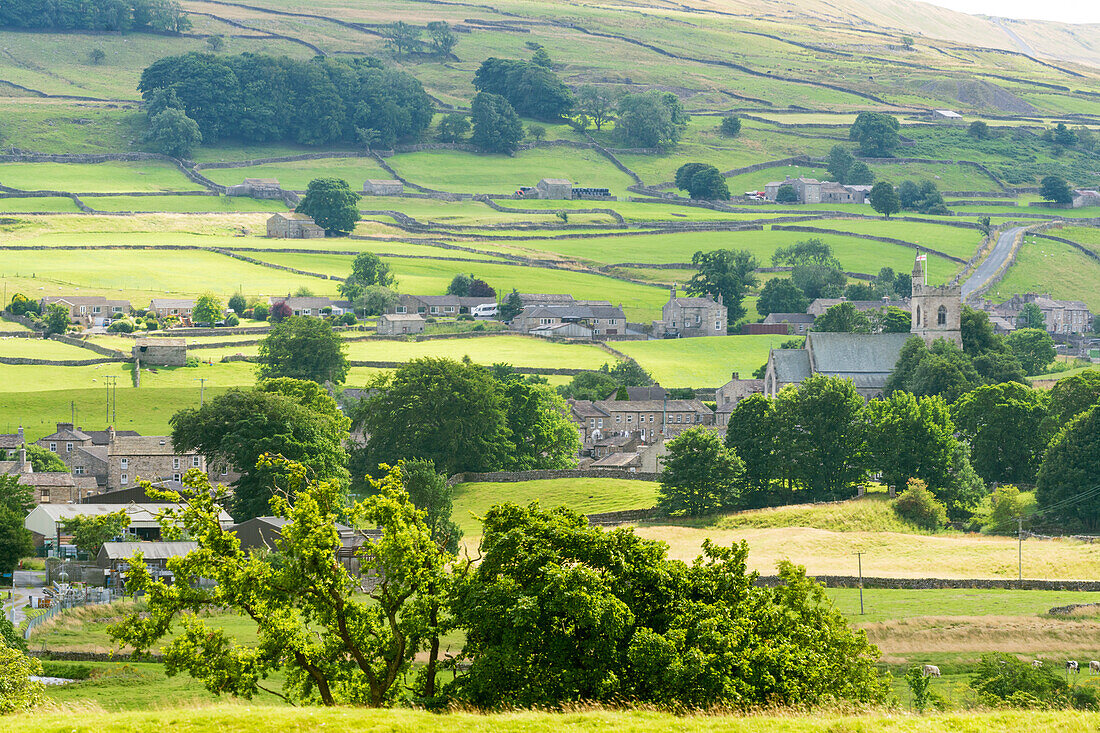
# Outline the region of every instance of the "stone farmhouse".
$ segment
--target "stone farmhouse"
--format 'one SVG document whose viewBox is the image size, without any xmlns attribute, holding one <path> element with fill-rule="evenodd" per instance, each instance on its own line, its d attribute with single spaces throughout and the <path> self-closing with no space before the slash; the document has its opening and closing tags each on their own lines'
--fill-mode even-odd
<svg viewBox="0 0 1100 733">
<path fill-rule="evenodd" d="M 485 305 L 492 305 L 496 303 L 496 297 L 474 297 L 451 295 L 445 295 L 437 296 L 400 294 L 396 305 L 391 308 L 392 313 L 400 315 L 405 314 L 418 314 L 422 316 L 441 317 L 454 317 L 461 315 L 469 314 L 473 308 Z"/>
<path fill-rule="evenodd" d="M 9 475 L 17 477 L 18 484 L 32 489 L 35 504 L 65 504 L 78 503 L 85 497 L 99 492 L 95 479 L 89 476 L 76 476 L 68 472 L 36 472 L 27 456 L 25 446 L 20 446 L 14 461 L 0 461 L 0 475 Z"/>
<path fill-rule="evenodd" d="M 71 323 L 87 328 L 108 326 L 114 321 L 129 314 L 131 310 L 131 305 L 129 301 L 108 299 L 102 296 L 46 296 L 40 302 L 40 306 L 43 311 L 51 304 L 60 304 L 69 309 Z"/>
<path fill-rule="evenodd" d="M 106 488 L 108 447 L 113 435 L 138 436 L 136 431 L 115 431 L 111 428 L 104 430 L 85 430 L 70 423 L 57 423 L 55 432 L 36 441 L 37 445 L 54 453 L 64 462 L 74 476 L 81 477 L 88 476 L 93 477 L 101 490 Z"/>
<path fill-rule="evenodd" d="M 575 332 L 581 337 L 599 337 L 620 335 L 626 333 L 626 317 L 621 305 L 614 306 L 608 301 L 598 301 L 574 300 L 569 296 L 569 300 L 547 300 L 529 305 L 525 304 L 523 310 L 512 319 L 509 326 L 514 330 L 525 333 L 534 333 L 539 330 L 543 335 L 552 334 L 553 330 L 546 328 L 570 324 L 584 327 L 579 329 L 562 329 L 559 334 L 564 335 L 568 332 Z"/>
<path fill-rule="evenodd" d="M 285 303 L 292 311 L 294 316 L 311 317 L 320 318 L 329 315 L 339 316 L 352 311 L 354 307 L 350 301 L 342 300 L 333 300 L 327 297 L 319 296 L 288 296 L 280 298 L 272 298 L 271 303 L 272 308 Z"/>
<path fill-rule="evenodd" d="M 399 196 L 403 194 L 403 184 L 400 180 L 386 179 L 368 179 L 364 182 L 363 193 L 367 195 L 384 196 Z"/>
<path fill-rule="evenodd" d="M 267 234 L 269 238 L 304 239 L 325 238 L 325 230 L 314 222 L 312 218 L 304 214 L 293 212 L 286 213 L 276 213 L 267 220 Z"/>
<path fill-rule="evenodd" d="M 195 468 L 206 472 L 206 459 L 196 452 L 176 452 L 169 436 L 120 436 L 116 434 L 107 447 L 107 475 L 106 486 L 109 491 L 133 485 L 142 479 L 155 484 L 168 481 L 179 483 L 187 470 Z"/>
<path fill-rule="evenodd" d="M 867 334 L 822 332 L 810 331 L 802 349 L 774 349 L 770 352 L 764 379 L 764 393 L 773 397 L 785 386 L 798 384 L 811 375 L 820 374 L 851 379 L 860 395 L 867 399 L 881 396 L 887 379 L 894 368 L 904 343 L 915 334 L 930 344 L 937 339 L 943 338 L 961 346 L 961 285 L 948 285 L 936 287 L 927 285 L 924 255 L 918 255 L 913 270 L 913 294 L 910 300 L 912 319 L 911 332 Z"/>
<path fill-rule="evenodd" d="M 153 313 L 157 318 L 162 320 L 171 316 L 178 317 L 183 324 L 190 324 L 191 313 L 195 305 L 195 299 L 155 298 L 151 300 L 149 311 Z"/>
<path fill-rule="evenodd" d="M 227 188 L 226 194 L 230 196 L 245 196 L 260 199 L 281 199 L 283 194 L 279 181 L 273 178 L 245 178 L 242 183 Z"/>
<path fill-rule="evenodd" d="M 143 365 L 166 366 L 187 366 L 187 355 L 186 340 L 182 338 L 174 338 L 158 337 L 156 338 L 138 338 L 131 350 L 132 357 Z"/>
<path fill-rule="evenodd" d="M 8 434 L 0 434 L 0 461 L 11 459 L 14 455 L 25 443 L 24 428 L 20 425 L 16 433 Z"/>
<path fill-rule="evenodd" d="M 862 204 L 867 202 L 871 186 L 855 185 L 843 185 L 836 182 L 822 181 L 806 177 L 792 178 L 788 176 L 782 181 L 776 181 L 765 184 L 764 192 L 766 199 L 773 202 L 777 200 L 779 189 L 787 184 L 793 188 L 797 197 L 797 202 L 801 204 L 834 204 L 853 203 Z"/>
<path fill-rule="evenodd" d="M 731 380 L 716 390 L 716 424 L 722 428 L 728 427 L 731 414 L 741 400 L 754 394 L 760 394 L 764 392 L 764 379 L 741 379 L 738 372 L 733 372 Z"/>
<path fill-rule="evenodd" d="M 699 425 L 716 425 L 715 413 L 700 401 L 696 400 L 610 400 L 592 401 L 570 400 L 570 417 L 578 427 L 582 440 L 582 446 L 589 446 L 606 437 L 633 436 L 646 443 L 652 443 L 661 438 L 672 438 L 687 428 Z"/>
<path fill-rule="evenodd" d="M 377 320 L 377 335 L 398 335 L 422 333 L 426 328 L 426 320 L 420 314 L 383 314 Z"/>
<path fill-rule="evenodd" d="M 563 179 L 542 178 L 536 185 L 537 195 L 539 199 L 553 199 L 570 200 L 573 198 L 572 189 L 572 184 L 569 180 Z"/>
<path fill-rule="evenodd" d="M 1032 303 L 1039 307 L 1044 317 L 1044 327 L 1050 334 L 1078 334 L 1091 332 L 1091 324 L 1093 315 L 1086 304 L 1080 301 L 1056 300 L 1048 294 L 1025 293 L 1015 295 L 1003 303 L 997 304 L 984 299 L 977 304 L 979 308 L 989 313 L 991 320 L 997 319 L 997 323 L 1004 330 L 1014 330 L 1017 326 L 1017 320 L 1025 304 Z"/>
<path fill-rule="evenodd" d="M 716 302 L 710 295 L 703 297 L 678 297 L 676 284 L 670 288 L 670 300 L 662 307 L 662 320 L 653 322 L 653 338 L 680 338 L 727 335 L 727 310 L 720 295 Z"/>
</svg>

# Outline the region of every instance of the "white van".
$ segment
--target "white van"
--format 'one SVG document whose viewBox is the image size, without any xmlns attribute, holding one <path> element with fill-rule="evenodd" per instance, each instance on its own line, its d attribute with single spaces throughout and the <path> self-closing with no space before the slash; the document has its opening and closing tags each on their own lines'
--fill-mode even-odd
<svg viewBox="0 0 1100 733">
<path fill-rule="evenodd" d="M 470 313 L 474 318 L 487 319 L 497 318 L 498 312 L 498 303 L 488 303 L 472 307 Z"/>
</svg>

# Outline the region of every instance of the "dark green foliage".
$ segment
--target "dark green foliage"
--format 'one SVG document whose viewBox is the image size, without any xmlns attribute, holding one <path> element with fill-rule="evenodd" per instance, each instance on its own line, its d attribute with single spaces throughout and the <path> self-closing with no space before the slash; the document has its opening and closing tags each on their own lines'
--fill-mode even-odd
<svg viewBox="0 0 1100 733">
<path fill-rule="evenodd" d="M 424 515 L 424 521 L 430 531 L 431 537 L 445 552 L 456 554 L 463 533 L 452 520 L 453 499 L 454 487 L 447 482 L 447 477 L 437 472 L 430 461 L 414 459 L 400 462 L 400 467 L 404 486 L 412 502 Z"/>
<path fill-rule="evenodd" d="M 196 122 L 179 109 L 166 109 L 150 119 L 145 135 L 145 141 L 149 143 L 159 152 L 173 157 L 182 158 L 188 157 L 196 146 L 202 142 L 202 135 Z"/>
<path fill-rule="evenodd" d="M 690 199 L 709 200 L 728 200 L 730 196 L 725 180 L 718 169 L 712 165 L 700 163 L 688 163 L 678 169 L 676 175 L 676 181 L 677 187 L 688 192 Z"/>
<path fill-rule="evenodd" d="M 327 233 L 351 233 L 359 219 L 358 203 L 361 195 L 351 190 L 347 180 L 335 178 L 312 179 L 307 187 L 306 194 L 296 208 L 297 212 L 311 217 L 317 225 L 325 229 Z"/>
<path fill-rule="evenodd" d="M 609 374 L 598 372 L 582 372 L 573 377 L 567 385 L 558 386 L 557 390 L 560 395 L 568 399 L 595 401 L 606 399 L 611 395 L 615 394 L 619 385 L 616 379 Z"/>
<path fill-rule="evenodd" d="M 654 384 L 652 376 L 633 359 L 618 360 L 612 365 L 606 363 L 601 366 L 598 372 L 610 375 L 620 385 L 630 387 L 648 386 Z"/>
<path fill-rule="evenodd" d="M 0 7 L 0 27 L 39 30 L 43 29 L 103 31 L 116 32 L 138 31 L 168 33 L 180 33 L 191 29 L 191 23 L 176 0 L 83 0 L 79 2 L 44 2 L 40 0 L 6 0 Z"/>
<path fill-rule="evenodd" d="M 15 628 L 10 620 L 4 615 L 0 615 L 0 644 L 10 649 L 14 649 L 25 652 L 27 651 L 27 646 L 26 641 L 23 637 Z M 67 679 L 74 679 L 72 676 Z"/>
<path fill-rule="evenodd" d="M 499 319 L 506 323 L 510 321 L 523 310 L 522 300 L 517 292 L 514 289 L 504 300 L 500 305 L 498 312 Z"/>
<path fill-rule="evenodd" d="M 867 301 L 876 300 L 878 295 L 875 289 L 872 285 L 861 282 L 857 282 L 849 285 L 845 288 L 844 297 L 851 301 Z"/>
<path fill-rule="evenodd" d="M 736 137 L 741 131 L 742 127 L 742 123 L 741 119 L 733 115 L 728 115 L 723 117 L 718 129 L 722 135 L 729 137 Z"/>
<path fill-rule="evenodd" d="M 341 385 L 346 378 L 349 368 L 346 356 L 347 345 L 325 320 L 319 318 L 291 316 L 271 327 L 267 335 L 259 342 L 258 371 L 261 379 L 288 378 L 312 381 L 321 384 L 328 382 Z"/>
<path fill-rule="evenodd" d="M 1081 373 L 1059 379 L 1049 391 L 1049 403 L 1048 408 L 1050 417 L 1058 428 L 1070 422 L 1077 416 L 1100 402 L 1100 371 L 1089 370 Z"/>
<path fill-rule="evenodd" d="M 889 157 L 898 146 L 900 125 L 897 118 L 887 114 L 874 112 L 861 112 L 849 130 L 849 139 L 858 143 L 861 155 L 868 157 Z"/>
<path fill-rule="evenodd" d="M 374 286 L 389 288 L 397 283 L 387 263 L 374 253 L 364 252 L 356 256 L 352 264 L 352 271 L 344 281 L 337 286 L 339 291 L 346 299 L 354 301 L 362 297 L 367 288 Z"/>
<path fill-rule="evenodd" d="M 910 478 L 920 479 L 933 487 L 946 483 L 946 471 L 954 441 L 954 427 L 946 401 L 939 397 L 916 397 L 906 392 L 898 391 L 881 400 L 873 400 L 867 404 L 869 464 L 872 469 L 881 472 L 883 482 L 899 492 Z"/>
<path fill-rule="evenodd" d="M 58 303 L 52 303 L 47 306 L 43 316 L 43 324 L 45 327 L 45 335 L 60 334 L 64 334 L 67 330 L 70 324 L 70 313 L 69 309 Z"/>
<path fill-rule="evenodd" d="M 887 218 L 901 210 L 901 203 L 898 193 L 892 184 L 881 180 L 872 187 L 869 198 L 871 206 L 875 211 L 882 214 Z"/>
<path fill-rule="evenodd" d="M 578 108 L 583 114 L 596 128 L 598 132 L 602 130 L 602 126 L 614 118 L 617 106 L 617 97 L 612 91 L 592 85 L 586 85 L 581 87 L 578 93 Z"/>
<path fill-rule="evenodd" d="M 826 167 L 831 177 L 839 183 L 844 183 L 847 177 L 849 169 L 855 160 L 847 148 L 841 145 L 835 145 L 830 151 L 826 160 Z"/>
<path fill-rule="evenodd" d="M 26 297 L 26 296 L 20 293 L 16 293 L 12 298 L 6 309 L 8 313 L 19 316 L 31 314 L 32 315 L 38 315 L 40 308 L 39 303 Z"/>
<path fill-rule="evenodd" d="M 1046 330 L 1039 328 L 1020 328 L 1007 335 L 1005 342 L 1009 352 L 1016 357 L 1028 375 L 1032 376 L 1043 373 L 1055 359 L 1056 353 L 1052 337 Z"/>
<path fill-rule="evenodd" d="M 1009 382 L 1027 383 L 1025 371 L 1016 356 L 1007 352 L 988 351 L 971 358 L 974 368 L 986 384 L 997 384 Z"/>
<path fill-rule="evenodd" d="M 715 430 L 701 426 L 686 429 L 667 444 L 668 454 L 664 456 L 657 507 L 664 514 L 696 517 L 715 512 L 736 502 L 739 479 L 744 467 L 737 455 L 724 444 Z"/>
<path fill-rule="evenodd" d="M 842 302 L 830 307 L 826 312 L 816 318 L 812 328 L 817 331 L 852 333 L 871 333 L 871 323 L 866 314 L 857 309 L 851 302 Z"/>
<path fill-rule="evenodd" d="M 447 294 L 465 297 L 469 295 L 470 287 L 473 281 L 473 276 L 460 273 L 455 275 L 448 287 Z"/>
<path fill-rule="evenodd" d="M 268 318 L 270 311 L 268 304 L 264 303 L 257 303 L 253 309 L 253 317 L 255 320 L 264 321 Z"/>
<path fill-rule="evenodd" d="M 862 161 L 854 161 L 848 169 L 844 185 L 870 185 L 874 183 L 875 179 L 874 173 L 868 165 Z"/>
<path fill-rule="evenodd" d="M 753 586 L 754 574 L 746 572 L 747 545 L 722 548 L 706 543 L 703 556 L 691 565 L 667 559 L 663 545 L 638 538 L 631 530 L 604 531 L 588 527 L 584 517 L 564 508 L 549 510 L 505 504 L 491 508 L 485 518 L 480 561 L 456 586 L 452 611 L 467 640 L 461 656 L 471 668 L 452 685 L 455 700 L 480 707 L 559 706 L 570 702 L 607 703 L 624 700 L 676 709 L 808 704 L 834 699 L 870 702 L 882 700 L 886 690 L 874 669 L 875 650 L 826 601 L 820 586 L 806 578 L 803 570 L 784 562 L 779 566 L 781 584 L 772 590 Z"/>
<path fill-rule="evenodd" d="M 896 499 L 894 509 L 900 517 L 920 527 L 930 530 L 940 529 L 946 524 L 947 516 L 946 509 L 927 488 L 923 481 L 915 479 L 909 479 L 907 488 Z"/>
<path fill-rule="evenodd" d="M 433 21 L 426 24 L 426 29 L 429 35 L 430 50 L 433 55 L 440 57 L 447 57 L 451 56 L 452 52 L 458 41 L 457 37 L 446 22 L 442 21 Z"/>
<path fill-rule="evenodd" d="M 102 48 L 96 47 L 89 52 L 89 61 L 94 65 L 101 65 L 106 58 L 106 53 Z"/>
<path fill-rule="evenodd" d="M 473 83 L 478 92 L 488 93 L 500 96 L 507 100 L 518 114 L 542 120 L 555 121 L 571 112 L 575 102 L 573 94 L 549 68 L 534 62 L 490 57 L 483 62 L 475 74 Z"/>
<path fill-rule="evenodd" d="M 338 59 L 330 57 L 308 61 L 254 54 L 223 56 L 194 52 L 183 55 L 162 58 L 144 70 L 138 87 L 148 104 L 160 90 L 172 89 L 185 113 L 197 123 L 205 142 L 210 143 L 226 138 L 249 142 L 292 142 L 312 146 L 357 142 L 357 130 L 377 130 L 379 146 L 392 147 L 397 141 L 417 139 L 429 127 L 433 112 L 432 103 L 419 81 L 405 72 L 383 69 L 378 61 L 370 58 Z"/>
<path fill-rule="evenodd" d="M 1096 501 L 1095 491 L 1100 485 L 1100 427 L 1100 408 L 1093 407 L 1076 417 L 1056 435 L 1046 453 L 1038 475 L 1036 496 L 1041 509 L 1048 510 L 1047 519 L 1063 526 L 1079 527 L 1091 532 L 1100 528 L 1100 502 Z"/>
<path fill-rule="evenodd" d="M 783 184 L 777 189 L 776 198 L 776 203 L 798 203 L 799 200 L 798 195 L 793 186 L 789 184 Z"/>
<path fill-rule="evenodd" d="M 1075 146 L 1078 141 L 1077 134 L 1064 123 L 1059 122 L 1050 133 L 1050 138 L 1055 144 L 1066 148 Z"/>
<path fill-rule="evenodd" d="M 990 128 L 986 122 L 979 120 L 975 120 L 968 126 L 968 134 L 976 140 L 984 140 L 990 137 Z"/>
<path fill-rule="evenodd" d="M 1040 194 L 1042 198 L 1053 203 L 1062 204 L 1070 204 L 1073 200 L 1073 193 L 1065 179 L 1059 176 L 1054 175 L 1050 175 L 1043 178 L 1040 185 Z"/>
<path fill-rule="evenodd" d="M 665 148 L 673 146 L 678 142 L 690 118 L 674 93 L 651 90 L 643 92 L 625 95 L 619 100 L 618 119 L 615 130 L 616 138 L 624 147 L 653 148 Z"/>
<path fill-rule="evenodd" d="M 373 317 L 388 312 L 399 303 L 399 294 L 388 287 L 373 285 L 364 288 L 354 300 L 354 308 L 356 312 L 365 317 Z"/>
<path fill-rule="evenodd" d="M 458 113 L 449 113 L 442 118 L 438 125 L 438 138 L 441 142 L 452 143 L 460 142 L 471 129 L 471 124 L 469 120 L 465 115 Z"/>
<path fill-rule="evenodd" d="M 1096 692 L 1082 686 L 1071 688 L 1062 675 L 1060 664 L 1054 663 L 1037 667 L 1013 654 L 1001 653 L 989 653 L 984 655 L 969 685 L 978 693 L 979 700 L 984 706 L 999 707 L 1034 708 L 1038 709 L 1075 707 L 1085 709 L 1094 709 L 1098 708 Z"/>
<path fill-rule="evenodd" d="M 982 386 L 964 395 L 953 405 L 952 412 L 955 422 L 963 435 L 971 443 L 974 466 L 980 476 L 989 482 L 1030 484 L 1034 482 L 1050 436 L 1047 426 L 1047 394 L 1015 382 Z"/>
<path fill-rule="evenodd" d="M 420 39 L 422 28 L 400 21 L 384 26 L 383 33 L 386 40 L 385 45 L 397 55 L 408 54 L 419 50 L 422 43 Z"/>
<path fill-rule="evenodd" d="M 547 131 L 544 125 L 536 124 L 532 124 L 527 127 L 526 132 L 527 136 L 539 143 L 545 136 Z"/>
<path fill-rule="evenodd" d="M 961 311 L 960 320 L 961 335 L 964 352 L 973 357 L 989 352 L 1005 352 L 1004 342 L 995 333 L 993 327 L 986 312 L 963 305 Z"/>
<path fill-rule="evenodd" d="M 536 49 L 532 55 L 531 62 L 536 65 L 548 69 L 553 69 L 553 63 L 549 54 L 544 47 L 540 47 Z"/>
<path fill-rule="evenodd" d="M 788 265 L 792 266 L 791 281 L 797 287 L 810 299 L 841 296 L 847 280 L 838 260 L 834 257 L 828 244 L 817 238 L 811 238 L 791 246 L 777 249 L 772 258 L 772 266 Z"/>
<path fill-rule="evenodd" d="M 803 292 L 789 279 L 776 277 L 767 281 L 762 290 L 756 306 L 759 315 L 765 317 L 772 313 L 804 313 L 808 307 L 810 302 Z"/>
<path fill-rule="evenodd" d="M 620 386 L 615 393 L 614 399 L 617 401 L 629 401 L 629 393 L 626 387 Z"/>
<path fill-rule="evenodd" d="M 242 294 L 238 292 L 231 296 L 227 302 L 228 308 L 239 316 L 243 314 L 246 309 L 247 305 L 246 301 Z"/>
<path fill-rule="evenodd" d="M 19 476 L 15 474 L 1 474 L 0 479 L 0 509 L 6 510 L 23 517 L 34 508 L 35 504 L 32 488 L 19 483 Z M 35 471 L 41 472 L 36 467 Z"/>
<path fill-rule="evenodd" d="M 773 484 L 777 478 L 778 430 L 776 419 L 775 402 L 761 394 L 755 394 L 739 401 L 731 415 L 725 443 L 742 461 L 744 469 L 741 475 L 741 488 L 737 506 L 750 509 L 766 506 L 772 502 Z"/>
<path fill-rule="evenodd" d="M 743 304 L 743 299 L 748 290 L 756 286 L 758 281 L 754 273 L 758 265 L 756 258 L 747 250 L 736 251 L 721 249 L 710 252 L 696 252 L 692 258 L 692 265 L 698 269 L 687 285 L 686 292 L 690 295 L 702 296 L 711 295 L 716 301 L 720 299 L 727 309 L 727 323 L 732 326 L 747 314 Z"/>
<path fill-rule="evenodd" d="M 937 339 L 926 357 L 921 360 L 912 377 L 910 392 L 921 395 L 939 395 L 949 402 L 954 402 L 958 397 L 980 385 L 982 381 L 971 360 L 957 345 L 944 339 Z"/>
<path fill-rule="evenodd" d="M 889 306 L 884 310 L 879 310 L 872 312 L 872 320 L 873 330 L 889 333 L 903 333 L 911 331 L 912 315 L 909 311 L 893 306 Z"/>
<path fill-rule="evenodd" d="M 912 181 L 906 180 L 899 185 L 897 191 L 900 208 L 904 210 L 910 210 L 929 215 L 946 215 L 950 213 L 944 202 L 943 198 L 934 182 L 926 180 L 917 184 Z"/>
<path fill-rule="evenodd" d="M 207 400 L 202 407 L 183 410 L 171 417 L 173 445 L 181 451 L 196 450 L 212 460 L 222 462 L 243 473 L 234 486 L 231 513 L 237 521 L 271 514 L 270 502 L 281 469 L 271 464 L 257 465 L 265 454 L 277 455 L 304 464 L 314 479 L 332 479 L 345 484 L 348 479 L 347 458 L 343 445 L 348 436 L 349 421 L 339 410 L 334 399 L 315 383 L 283 379 L 260 382 L 257 389 L 233 389 Z"/>
<path fill-rule="evenodd" d="M 474 98 L 471 107 L 471 114 L 473 122 L 473 132 L 471 140 L 479 149 L 488 152 L 512 154 L 517 150 L 524 133 L 519 118 L 511 104 L 502 96 L 486 92 L 479 92 Z"/>
<path fill-rule="evenodd" d="M 782 390 L 776 399 L 776 419 L 778 427 L 779 463 L 786 470 L 786 477 L 800 487 L 805 501 L 828 501 L 850 497 L 866 474 L 866 439 L 867 427 L 864 415 L 864 401 L 850 380 L 820 375 L 815 375 L 801 382 L 797 390 Z"/>
<path fill-rule="evenodd" d="M 1024 304 L 1017 315 L 1016 322 L 1017 328 L 1041 329 L 1045 328 L 1045 316 L 1039 306 L 1033 302 L 1029 302 Z"/>
<path fill-rule="evenodd" d="M 0 510 L 0 572 L 7 573 L 12 573 L 17 566 L 20 559 L 34 555 L 35 550 L 33 539 L 29 530 L 24 527 L 25 514 L 13 511 L 5 505 Z"/>
<path fill-rule="evenodd" d="M 502 395 L 506 408 L 506 422 L 510 437 L 510 445 L 503 463 L 504 470 L 520 471 L 542 469 L 565 469 L 575 467 L 580 445 L 577 430 L 568 417 L 569 411 L 563 399 L 547 386 L 524 380 L 509 380 L 495 385 Z"/>
</svg>

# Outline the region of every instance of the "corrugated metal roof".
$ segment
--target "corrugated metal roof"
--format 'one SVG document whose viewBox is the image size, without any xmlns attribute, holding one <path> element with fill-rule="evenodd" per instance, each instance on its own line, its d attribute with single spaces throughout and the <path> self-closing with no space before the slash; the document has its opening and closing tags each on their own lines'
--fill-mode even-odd
<svg viewBox="0 0 1100 733">
<path fill-rule="evenodd" d="M 191 541 L 165 541 L 161 542 L 104 542 L 99 555 L 111 560 L 128 559 L 138 552 L 142 553 L 145 560 L 165 560 L 175 557 L 183 556 L 198 548 L 198 543 Z"/>
</svg>

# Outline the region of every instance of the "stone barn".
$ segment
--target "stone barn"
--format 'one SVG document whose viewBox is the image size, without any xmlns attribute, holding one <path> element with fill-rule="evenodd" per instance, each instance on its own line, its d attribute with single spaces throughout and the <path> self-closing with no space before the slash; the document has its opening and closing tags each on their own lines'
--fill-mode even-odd
<svg viewBox="0 0 1100 733">
<path fill-rule="evenodd" d="M 544 178 L 539 181 L 536 188 L 539 199 L 572 200 L 572 185 L 570 181 L 563 179 L 556 179 Z"/>
<path fill-rule="evenodd" d="M 363 193 L 367 195 L 386 196 L 400 196 L 403 192 L 403 184 L 400 180 L 378 179 L 369 179 L 364 182 Z"/>
<path fill-rule="evenodd" d="M 283 194 L 278 180 L 273 178 L 245 178 L 242 183 L 227 188 L 226 194 L 230 196 L 247 196 L 259 199 L 281 199 Z"/>
<path fill-rule="evenodd" d="M 168 338 L 161 337 L 157 338 L 138 338 L 132 348 L 132 356 L 144 366 L 185 366 L 187 361 L 186 346 L 186 340 L 182 338 Z"/>
<path fill-rule="evenodd" d="M 418 314 L 384 314 L 378 318 L 377 329 L 377 335 L 397 335 L 422 333 L 425 328 L 426 320 Z"/>
<path fill-rule="evenodd" d="M 267 222 L 267 236 L 271 238 L 303 239 L 322 238 L 326 235 L 324 229 L 317 225 L 311 217 L 294 212 L 290 212 L 286 214 L 278 213 L 269 218 Z"/>
</svg>

